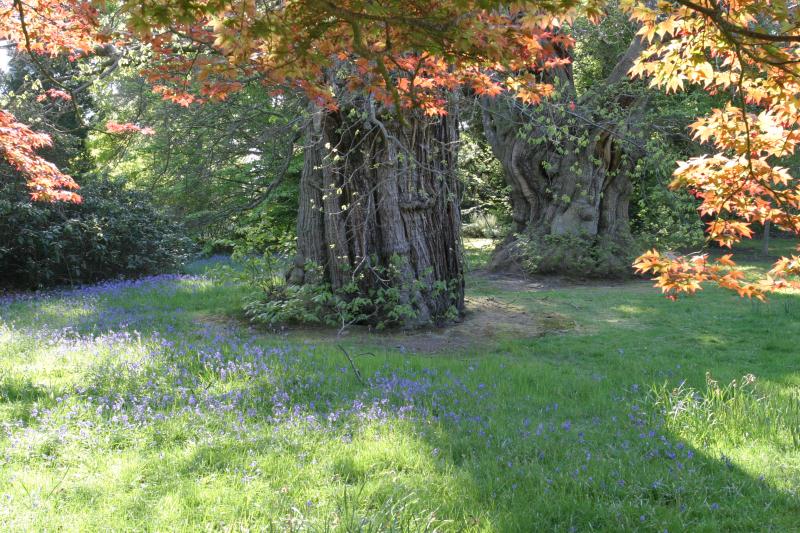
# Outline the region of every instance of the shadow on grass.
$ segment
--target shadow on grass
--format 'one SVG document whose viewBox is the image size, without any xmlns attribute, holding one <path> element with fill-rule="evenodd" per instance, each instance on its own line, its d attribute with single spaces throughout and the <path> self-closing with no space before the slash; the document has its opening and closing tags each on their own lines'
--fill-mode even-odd
<svg viewBox="0 0 800 533">
<path fill-rule="evenodd" d="M 104 480 L 93 486 L 69 476 L 54 499 L 50 520 L 70 521 L 57 506 L 100 525 L 115 510 L 121 510 L 118 526 L 157 529 L 180 523 L 185 529 L 271 525 L 277 529 L 423 530 L 427 529 L 521 531 L 535 530 L 791 530 L 800 511 L 796 493 L 779 485 L 797 477 L 774 472 L 763 480 L 714 448 L 693 446 L 667 425 L 646 394 L 650 384 L 687 378 L 694 383 L 707 371 L 738 376 L 754 371 L 777 381 L 797 371 L 774 354 L 794 343 L 794 314 L 733 309 L 725 296 L 714 293 L 704 310 L 656 300 L 657 296 L 637 291 L 621 294 L 594 289 L 516 296 L 532 311 L 551 307 L 570 316 L 583 327 L 582 333 L 503 342 L 490 352 L 466 349 L 460 359 L 412 356 L 388 351 L 356 361 L 368 383 L 363 387 L 334 346 L 288 348 L 222 328 L 193 324 L 191 313 L 230 303 L 219 287 L 178 285 L 175 290 L 149 289 L 93 302 L 86 312 L 63 316 L 43 305 L 20 318 L 21 326 L 50 323 L 81 328 L 96 320 L 96 332 L 120 326 L 109 309 L 120 308 L 148 316 L 126 326 L 143 332 L 143 341 L 125 340 L 137 349 L 102 352 L 76 380 L 71 396 L 48 420 L 29 423 L 44 435 L 87 431 L 85 454 L 91 453 Z M 54 395 L 46 386 L 15 377 L 2 401 L 32 405 Z M 754 442 L 769 461 L 798 466 L 798 450 L 779 450 Z M 53 465 L 43 458 L 12 454 L 8 465 L 50 472 Z"/>
<path fill-rule="evenodd" d="M 55 406 L 58 398 L 64 394 L 63 388 L 35 384 L 29 379 L 16 375 L 9 375 L 0 373 L 0 421 L 29 423 L 38 410 L 49 409 Z"/>
<path fill-rule="evenodd" d="M 796 498 L 737 468 L 733 462 L 682 441 L 667 428 L 640 388 L 601 388 L 602 397 L 587 380 L 544 364 L 504 369 L 498 364 L 468 363 L 452 371 L 435 358 L 400 369 L 399 359 L 377 369 L 363 363 L 370 386 L 362 388 L 348 369 L 331 364 L 332 352 L 296 353 L 214 335 L 212 345 L 181 356 L 181 347 L 158 352 L 146 376 L 111 375 L 90 387 L 91 395 L 112 398 L 114 389 L 161 404 L 164 396 L 173 396 L 173 402 L 161 410 L 169 422 L 140 421 L 166 435 L 180 427 L 186 438 L 164 447 L 168 460 L 152 458 L 141 468 L 152 473 L 144 497 L 153 504 L 177 492 L 186 518 L 210 505 L 222 505 L 232 519 L 325 529 L 326 520 L 346 507 L 358 523 L 379 529 L 390 527 L 395 517 L 381 513 L 388 503 L 404 501 L 403 515 L 453 519 L 452 530 L 471 526 L 501 530 L 524 530 L 534 523 L 547 529 L 666 529 L 751 530 L 765 527 L 786 530 L 800 509 Z M 259 512 L 249 510 L 243 494 L 258 495 L 264 505 Z M 182 384 L 166 380 L 156 387 L 144 385 L 156 376 L 179 376 Z M 594 406 L 579 401 L 594 394 Z M 127 407 L 131 419 L 138 407 Z M 221 354 L 196 365 L 210 354 Z"/>
<path fill-rule="evenodd" d="M 165 275 L 141 279 L 113 282 L 77 289 L 71 289 L 38 294 L 34 293 L 0 302 L 0 320 L 4 317 L 14 318 L 13 322 L 17 328 L 34 331 L 44 328 L 51 330 L 67 329 L 70 333 L 100 335 L 116 331 L 136 329 L 142 333 L 167 329 L 171 331 L 176 327 L 192 321 L 199 313 L 214 313 L 224 316 L 236 316 L 241 314 L 241 299 L 245 290 L 236 284 L 218 284 L 201 276 Z"/>
</svg>

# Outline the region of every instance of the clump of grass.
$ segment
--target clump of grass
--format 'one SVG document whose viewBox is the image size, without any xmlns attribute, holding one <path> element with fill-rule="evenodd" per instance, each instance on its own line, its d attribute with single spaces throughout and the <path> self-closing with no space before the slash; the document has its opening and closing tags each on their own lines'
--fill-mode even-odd
<svg viewBox="0 0 800 533">
<path fill-rule="evenodd" d="M 800 393 L 791 390 L 784 394 L 767 394 L 759 389 L 756 377 L 752 374 L 746 374 L 739 380 L 735 379 L 723 386 L 707 372 L 705 390 L 698 390 L 682 382 L 676 387 L 671 387 L 667 384 L 654 385 L 650 392 L 650 401 L 665 417 L 667 425 L 673 430 L 687 437 L 693 437 L 706 446 L 723 444 L 737 446 L 756 440 L 771 444 L 781 449 L 800 450 Z"/>
<path fill-rule="evenodd" d="M 337 502 L 335 515 L 339 521 L 335 528 L 347 531 L 357 531 L 367 533 L 383 531 L 400 532 L 410 531 L 431 533 L 442 531 L 450 521 L 438 519 L 435 511 L 425 510 L 425 504 L 413 491 L 406 494 L 391 494 L 376 506 L 371 509 L 365 502 L 370 499 L 363 494 L 366 486 L 362 485 L 356 489 L 344 488 Z M 328 524 L 325 524 L 325 530 L 328 530 Z M 364 509 L 370 509 L 366 514 Z"/>
</svg>

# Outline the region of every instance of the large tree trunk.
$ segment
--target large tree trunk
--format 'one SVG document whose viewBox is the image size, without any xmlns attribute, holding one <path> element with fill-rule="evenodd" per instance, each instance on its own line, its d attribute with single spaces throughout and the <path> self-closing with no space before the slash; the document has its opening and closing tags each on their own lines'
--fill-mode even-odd
<svg viewBox="0 0 800 533">
<path fill-rule="evenodd" d="M 497 269 L 507 268 L 519 260 L 519 243 L 516 235 L 523 234 L 534 241 L 539 256 L 535 268 L 539 273 L 575 269 L 588 270 L 561 272 L 576 275 L 609 275 L 624 264 L 625 258 L 594 266 L 581 259 L 587 252 L 597 254 L 591 247 L 605 247 L 615 256 L 629 246 L 628 202 L 632 187 L 629 174 L 637 156 L 632 131 L 642 107 L 642 99 L 620 90 L 620 83 L 641 49 L 641 44 L 637 38 L 602 87 L 580 98 L 576 95 L 570 66 L 548 72 L 548 79 L 557 87 L 557 97 L 537 106 L 525 106 L 511 97 L 483 101 L 483 119 L 486 138 L 502 165 L 511 193 L 514 232 L 496 250 L 490 267 Z"/>
<path fill-rule="evenodd" d="M 334 112 L 314 107 L 307 125 L 304 166 L 301 177 L 297 235 L 298 253 L 288 279 L 294 284 L 327 282 L 335 292 L 356 283 L 358 290 L 353 296 L 371 296 L 381 289 L 391 289 L 400 304 L 411 313 L 398 322 L 408 328 L 459 316 L 463 309 L 464 287 L 460 227 L 460 189 L 456 174 L 458 131 L 455 111 L 438 119 L 409 113 L 402 124 L 396 117 L 376 115 L 374 104 L 365 100 L 358 107 Z M 375 309 L 374 321 L 386 320 L 380 309 Z"/>
</svg>

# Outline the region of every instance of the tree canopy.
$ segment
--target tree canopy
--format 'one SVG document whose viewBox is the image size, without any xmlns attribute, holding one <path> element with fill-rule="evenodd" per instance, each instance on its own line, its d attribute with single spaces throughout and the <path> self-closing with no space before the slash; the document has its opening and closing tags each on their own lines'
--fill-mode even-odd
<svg viewBox="0 0 800 533">
<path fill-rule="evenodd" d="M 506 93 L 531 106 L 539 103 L 554 91 L 546 71 L 564 66 L 570 59 L 562 52 L 574 43 L 564 27 L 578 16 L 599 19 L 609 3 L 602 0 L 558 0 L 511 2 L 455 0 L 428 2 L 365 1 L 207 2 L 158 1 L 110 3 L 87 1 L 3 0 L 0 4 L 0 37 L 34 57 L 63 56 L 80 65 L 80 75 L 69 79 L 52 75 L 43 61 L 34 60 L 50 83 L 38 97 L 71 105 L 82 120 L 89 120 L 78 111 L 78 94 L 133 57 L 156 94 L 184 106 L 225 99 L 252 83 L 261 83 L 274 97 L 299 92 L 320 109 L 337 110 L 354 94 L 364 94 L 396 115 L 401 124 L 411 110 L 432 117 L 448 114 L 447 93 L 460 88 L 490 98 Z M 622 0 L 622 8 L 640 28 L 638 34 L 646 45 L 629 72 L 673 93 L 693 84 L 725 99 L 725 105 L 698 119 L 691 126 L 696 141 L 713 144 L 714 152 L 679 163 L 672 186 L 686 188 L 701 201 L 700 213 L 708 219 L 708 238 L 726 247 L 752 235 L 752 225 L 770 222 L 784 231 L 800 233 L 800 186 L 779 161 L 795 152 L 798 139 L 800 28 L 797 9 L 785 0 L 683 0 L 652 2 Z M 651 250 L 634 264 L 640 272 L 655 274 L 658 286 L 669 296 L 696 291 L 709 280 L 746 296 L 762 298 L 766 292 L 788 285 L 787 277 L 800 272 L 800 256 L 783 257 L 764 280 L 746 281 L 728 255 L 713 261 L 705 254 L 677 258 Z M 32 130 L 5 110 L 0 110 L 0 145 L 8 162 L 26 176 L 33 199 L 80 202 L 75 181 L 36 152 L 52 143 L 48 135 Z M 94 126 L 116 135 L 153 134 L 152 125 L 113 122 Z"/>
</svg>

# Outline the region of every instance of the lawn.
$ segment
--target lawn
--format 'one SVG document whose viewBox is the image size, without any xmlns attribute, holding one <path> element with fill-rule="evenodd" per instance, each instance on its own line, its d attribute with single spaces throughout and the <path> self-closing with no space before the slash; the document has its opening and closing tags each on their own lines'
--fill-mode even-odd
<svg viewBox="0 0 800 533">
<path fill-rule="evenodd" d="M 239 316 L 240 287 L 205 278 L 203 265 L 195 265 L 190 274 L 164 276 L 43 294 L 6 296 L 0 302 L 0 531 L 137 531 L 386 530 L 409 531 L 800 531 L 800 299 L 794 294 L 773 295 L 767 304 L 745 301 L 718 290 L 708 290 L 696 297 L 669 303 L 645 282 L 549 286 L 470 274 L 468 297 L 513 307 L 531 318 L 531 335 L 499 330 L 453 350 L 409 350 L 398 338 L 352 333 L 339 340 L 317 332 L 276 334 L 249 327 Z M 485 249 L 470 249 L 473 266 L 486 259 Z"/>
</svg>

